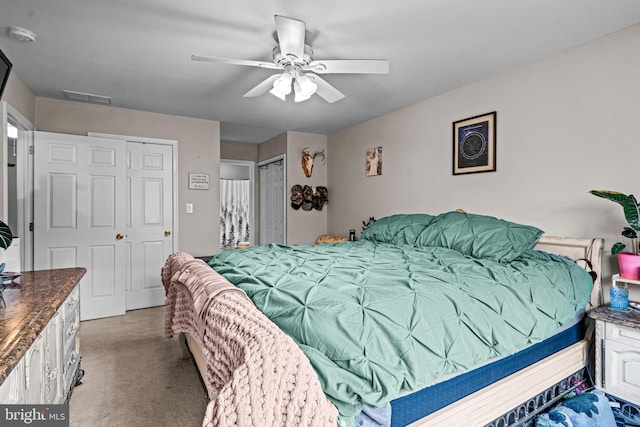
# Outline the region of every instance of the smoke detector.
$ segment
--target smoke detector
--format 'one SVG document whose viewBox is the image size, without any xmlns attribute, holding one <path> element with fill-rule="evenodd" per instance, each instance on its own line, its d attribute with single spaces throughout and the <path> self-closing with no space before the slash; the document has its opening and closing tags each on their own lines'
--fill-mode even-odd
<svg viewBox="0 0 640 427">
<path fill-rule="evenodd" d="M 35 33 L 27 29 L 21 27 L 15 26 L 9 26 L 9 37 L 19 41 L 26 42 L 32 42 L 36 41 L 36 37 L 37 37 Z"/>
</svg>

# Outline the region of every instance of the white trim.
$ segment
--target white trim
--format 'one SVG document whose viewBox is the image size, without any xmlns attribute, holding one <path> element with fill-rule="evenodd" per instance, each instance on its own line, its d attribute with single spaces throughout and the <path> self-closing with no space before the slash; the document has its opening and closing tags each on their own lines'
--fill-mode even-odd
<svg viewBox="0 0 640 427">
<path fill-rule="evenodd" d="M 281 154 L 283 155 L 280 155 L 258 162 L 257 166 L 260 167 L 260 166 L 268 164 L 281 160 L 285 161 L 286 159 L 286 154 Z M 286 161 L 285 164 L 286 166 Z"/>
<path fill-rule="evenodd" d="M 178 175 L 178 141 L 174 140 L 154 138 L 142 137 L 128 135 L 112 134 L 96 132 L 88 132 L 86 136 L 94 137 L 98 137 L 124 140 L 128 142 L 143 143 L 165 145 L 170 145 L 172 149 L 173 165 L 172 163 L 173 173 L 173 201 L 172 205 L 173 217 L 173 222 L 172 227 L 173 231 L 172 235 L 173 239 L 173 252 L 179 251 L 179 217 L 178 206 L 179 202 L 178 197 Z"/>
<path fill-rule="evenodd" d="M 256 241 L 255 236 L 256 236 L 255 217 L 255 177 L 256 161 L 247 160 L 220 159 L 220 164 L 248 166 L 250 171 L 250 178 L 249 176 L 250 184 L 250 231 L 251 229 L 250 238 L 250 245 L 254 245 Z"/>
<path fill-rule="evenodd" d="M 2 167 L 3 185 L 3 218 L 8 218 L 8 173 L 6 165 L 6 161 L 8 154 L 8 137 L 6 133 L 7 125 L 11 121 L 18 129 L 18 139 L 19 147 L 17 159 L 17 167 L 20 174 L 17 178 L 17 197 L 19 202 L 17 207 L 18 227 L 17 234 L 20 238 L 21 254 L 21 270 L 33 270 L 33 234 L 29 229 L 29 225 L 33 220 L 33 155 L 29 155 L 29 147 L 33 147 L 33 138 L 34 124 L 6 101 L 2 101 L 2 129 L 0 133 L 2 137 L 2 148 L 4 163 Z"/>
</svg>

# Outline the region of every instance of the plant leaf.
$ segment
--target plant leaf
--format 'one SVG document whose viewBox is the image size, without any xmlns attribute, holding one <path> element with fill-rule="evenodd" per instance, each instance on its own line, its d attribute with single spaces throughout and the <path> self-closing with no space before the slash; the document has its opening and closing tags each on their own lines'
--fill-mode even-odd
<svg viewBox="0 0 640 427">
<path fill-rule="evenodd" d="M 606 190 L 590 190 L 589 193 L 594 195 L 598 197 L 604 198 L 615 202 L 619 204 L 624 207 L 625 204 L 629 198 L 626 194 L 614 191 Z"/>
<path fill-rule="evenodd" d="M 611 249 L 611 253 L 612 255 L 616 255 L 621 252 L 625 249 L 625 245 L 619 242 L 618 242 L 614 244 Z"/>
<path fill-rule="evenodd" d="M 640 207 L 636 199 L 633 195 L 629 195 L 628 198 L 624 204 L 623 207 L 626 219 L 632 229 L 639 231 L 640 229 Z"/>
<path fill-rule="evenodd" d="M 3 249 L 7 249 L 11 244 L 13 237 L 12 233 L 8 225 L 1 221 L 0 222 L 0 247 Z"/>
<path fill-rule="evenodd" d="M 627 238 L 634 239 L 638 237 L 636 231 L 631 228 L 627 227 L 625 227 L 622 232 L 621 235 Z"/>
</svg>

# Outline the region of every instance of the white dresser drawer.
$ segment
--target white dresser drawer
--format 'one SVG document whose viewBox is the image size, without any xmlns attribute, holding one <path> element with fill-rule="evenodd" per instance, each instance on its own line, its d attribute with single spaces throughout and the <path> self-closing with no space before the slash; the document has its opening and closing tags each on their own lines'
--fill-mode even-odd
<svg viewBox="0 0 640 427">
<path fill-rule="evenodd" d="M 64 322 L 63 329 L 66 330 L 69 324 L 75 322 L 77 316 L 79 320 L 79 309 L 78 309 L 80 297 L 79 292 L 79 286 L 77 286 L 68 296 L 63 304 L 63 318 Z"/>
<path fill-rule="evenodd" d="M 611 340 L 618 342 L 640 347 L 640 330 L 627 327 L 616 324 L 607 321 L 606 326 L 606 332 L 605 330 L 606 339 Z"/>
<path fill-rule="evenodd" d="M 66 390 L 70 390 L 74 384 L 74 380 L 80 361 L 80 353 L 77 351 L 72 351 L 71 353 L 65 362 L 65 377 L 64 384 Z"/>
<path fill-rule="evenodd" d="M 68 328 L 63 333 L 64 353 L 64 357 L 67 358 L 70 353 L 74 350 L 79 350 L 75 347 L 77 347 L 77 339 L 79 327 L 79 320 L 74 324 L 70 324 Z"/>
</svg>

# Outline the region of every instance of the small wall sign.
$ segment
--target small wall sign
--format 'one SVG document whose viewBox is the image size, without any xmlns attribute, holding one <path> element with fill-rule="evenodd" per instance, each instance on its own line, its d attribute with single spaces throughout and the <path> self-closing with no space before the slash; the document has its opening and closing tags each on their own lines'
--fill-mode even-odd
<svg viewBox="0 0 640 427">
<path fill-rule="evenodd" d="M 188 176 L 189 181 L 188 188 L 191 190 L 209 190 L 210 186 L 209 179 L 209 174 L 193 173 L 189 173 Z"/>
</svg>

